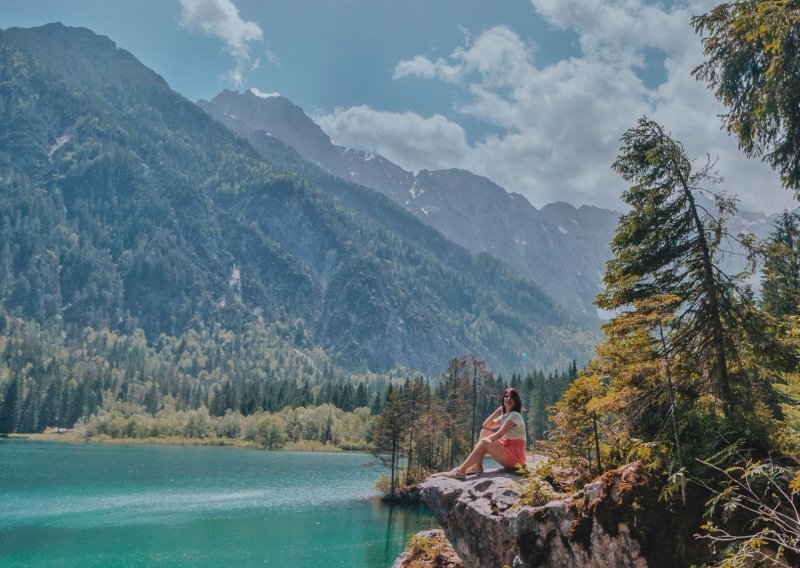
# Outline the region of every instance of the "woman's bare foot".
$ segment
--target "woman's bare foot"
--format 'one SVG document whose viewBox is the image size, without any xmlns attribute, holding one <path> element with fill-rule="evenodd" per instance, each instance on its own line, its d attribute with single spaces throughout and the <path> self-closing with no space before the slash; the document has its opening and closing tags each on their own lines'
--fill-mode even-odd
<svg viewBox="0 0 800 568">
<path fill-rule="evenodd" d="M 455 468 L 451 470 L 442 474 L 443 476 L 455 479 L 461 480 L 466 479 L 467 475 L 464 471 L 458 468 Z"/>
</svg>

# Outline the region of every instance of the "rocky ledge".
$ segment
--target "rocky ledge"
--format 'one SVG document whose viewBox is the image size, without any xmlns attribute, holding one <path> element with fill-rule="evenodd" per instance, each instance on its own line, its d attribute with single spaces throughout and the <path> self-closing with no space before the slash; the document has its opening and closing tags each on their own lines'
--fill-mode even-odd
<svg viewBox="0 0 800 568">
<path fill-rule="evenodd" d="M 454 550 L 441 529 L 434 529 L 421 532 L 414 536 L 406 550 L 393 563 L 392 568 L 419 568 L 425 566 L 436 568 L 463 568 L 463 563 Z"/>
<path fill-rule="evenodd" d="M 548 503 L 538 506 L 521 505 L 524 495 L 530 491 L 531 481 L 504 469 L 489 470 L 464 480 L 457 480 L 434 474 L 420 485 L 421 496 L 436 516 L 465 567 L 505 566 L 522 567 L 641 567 L 666 564 L 658 562 L 648 564 L 643 543 L 643 533 L 637 526 L 637 515 L 643 500 L 651 500 L 651 492 L 647 487 L 647 473 L 641 464 L 636 463 L 609 472 L 571 495 L 557 494 Z M 533 456 L 528 459 L 528 467 L 532 472 L 544 457 Z"/>
</svg>

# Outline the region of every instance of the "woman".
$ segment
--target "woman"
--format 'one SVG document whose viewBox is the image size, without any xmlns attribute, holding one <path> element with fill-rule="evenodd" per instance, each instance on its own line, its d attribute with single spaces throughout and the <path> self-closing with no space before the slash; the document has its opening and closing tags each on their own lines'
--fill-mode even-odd
<svg viewBox="0 0 800 568">
<path fill-rule="evenodd" d="M 503 466 L 509 468 L 519 465 L 524 465 L 526 461 L 525 453 L 526 439 L 525 426 L 521 413 L 522 405 L 520 396 L 516 389 L 509 387 L 504 390 L 501 406 L 497 409 L 484 421 L 479 440 L 472 451 L 462 464 L 444 475 L 458 479 L 465 479 L 468 474 L 479 473 L 483 471 L 483 459 L 487 453 Z"/>
</svg>

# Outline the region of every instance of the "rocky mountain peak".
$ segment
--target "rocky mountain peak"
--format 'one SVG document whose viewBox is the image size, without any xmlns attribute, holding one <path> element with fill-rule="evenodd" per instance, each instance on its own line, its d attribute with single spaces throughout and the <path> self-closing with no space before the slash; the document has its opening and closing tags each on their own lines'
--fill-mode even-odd
<svg viewBox="0 0 800 568">
<path fill-rule="evenodd" d="M 245 136 L 250 133 L 258 131 L 265 131 L 299 152 L 313 163 L 325 159 L 332 147 L 330 137 L 315 123 L 308 117 L 302 109 L 287 98 L 280 95 L 270 96 L 261 96 L 251 89 L 241 93 L 225 89 L 210 101 L 200 100 L 197 104 L 235 132 Z"/>
</svg>

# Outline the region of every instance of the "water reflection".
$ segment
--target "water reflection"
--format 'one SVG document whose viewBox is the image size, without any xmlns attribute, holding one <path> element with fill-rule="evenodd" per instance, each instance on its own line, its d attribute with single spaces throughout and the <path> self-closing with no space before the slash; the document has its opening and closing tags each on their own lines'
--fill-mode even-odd
<svg viewBox="0 0 800 568">
<path fill-rule="evenodd" d="M 375 517 L 383 519 L 385 529 L 382 547 L 370 547 L 365 550 L 365 560 L 364 565 L 369 567 L 390 566 L 406 546 L 411 536 L 421 531 L 436 528 L 440 526 L 426 505 L 422 504 L 387 504 L 373 498 L 372 503 Z"/>
</svg>

